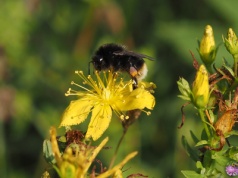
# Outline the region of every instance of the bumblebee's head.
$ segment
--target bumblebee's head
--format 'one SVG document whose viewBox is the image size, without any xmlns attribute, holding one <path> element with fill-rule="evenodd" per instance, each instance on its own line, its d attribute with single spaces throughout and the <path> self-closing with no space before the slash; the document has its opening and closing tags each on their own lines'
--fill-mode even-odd
<svg viewBox="0 0 238 178">
<path fill-rule="evenodd" d="M 96 70 L 101 71 L 102 70 L 102 66 L 104 63 L 103 57 L 98 55 L 95 55 L 94 57 L 93 55 L 92 62 L 95 69 Z"/>
<path fill-rule="evenodd" d="M 99 71 L 108 69 L 110 65 L 109 65 L 102 55 L 95 55 L 94 57 L 93 55 L 92 62 L 95 69 L 96 70 L 98 70 Z"/>
</svg>

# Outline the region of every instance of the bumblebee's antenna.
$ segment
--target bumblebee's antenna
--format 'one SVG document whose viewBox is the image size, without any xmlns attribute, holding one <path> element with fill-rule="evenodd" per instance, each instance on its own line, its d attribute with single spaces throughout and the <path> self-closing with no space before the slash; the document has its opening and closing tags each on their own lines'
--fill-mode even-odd
<svg viewBox="0 0 238 178">
<path fill-rule="evenodd" d="M 88 75 L 90 75 L 90 65 L 92 62 L 91 60 L 88 64 Z"/>
</svg>

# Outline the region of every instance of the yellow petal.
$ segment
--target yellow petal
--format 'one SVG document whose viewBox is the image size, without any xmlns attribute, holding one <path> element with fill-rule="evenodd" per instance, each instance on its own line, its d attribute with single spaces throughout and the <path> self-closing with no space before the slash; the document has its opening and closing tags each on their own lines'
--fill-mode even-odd
<svg viewBox="0 0 238 178">
<path fill-rule="evenodd" d="M 95 159 L 95 158 L 98 154 L 108 141 L 109 140 L 107 136 L 100 144 L 100 145 L 97 146 L 90 155 L 90 156 L 84 164 L 84 168 L 83 173 L 82 175 L 86 175 L 87 172 L 89 168 Z"/>
<path fill-rule="evenodd" d="M 124 160 L 119 163 L 119 164 L 115 166 L 111 169 L 110 169 L 103 173 L 97 176 L 97 178 L 107 178 L 116 173 L 118 173 L 118 169 L 119 170 L 131 159 L 136 156 L 138 152 L 134 151 L 136 152 L 133 152 L 126 156 L 126 158 L 124 158 Z"/>
<path fill-rule="evenodd" d="M 82 123 L 87 117 L 90 111 L 93 106 L 94 103 L 91 100 L 83 98 L 71 102 L 69 106 L 66 109 L 63 115 L 61 122 L 60 127 L 63 126 L 67 126 L 76 125 Z"/>
<path fill-rule="evenodd" d="M 109 105 L 101 104 L 97 104 L 93 109 L 92 114 L 91 121 L 90 121 L 86 135 L 86 139 L 87 138 L 93 137 L 92 138 L 94 141 L 98 139 L 104 132 L 108 127 L 111 120 L 112 114 L 112 110 L 110 106 Z"/>
<path fill-rule="evenodd" d="M 118 103 L 117 107 L 122 111 L 125 111 L 137 109 L 142 109 L 146 108 L 149 109 L 153 109 L 153 108 L 155 104 L 155 99 L 153 95 L 148 91 L 142 88 L 138 88 L 134 90 L 126 97 L 125 102 L 122 102 Z"/>
</svg>

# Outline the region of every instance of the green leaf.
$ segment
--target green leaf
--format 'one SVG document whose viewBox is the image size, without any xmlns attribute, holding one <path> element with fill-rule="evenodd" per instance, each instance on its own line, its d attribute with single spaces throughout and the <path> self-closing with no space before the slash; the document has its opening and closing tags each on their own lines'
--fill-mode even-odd
<svg viewBox="0 0 238 178">
<path fill-rule="evenodd" d="M 51 142 L 48 140 L 44 140 L 43 145 L 43 155 L 46 161 L 51 164 L 55 164 L 56 162 L 56 158 L 55 160 L 54 154 L 52 148 Z"/>
<path fill-rule="evenodd" d="M 209 168 L 211 165 L 213 161 L 212 158 L 212 154 L 210 150 L 207 150 L 204 155 L 203 161 L 203 165 L 205 168 Z"/>
<path fill-rule="evenodd" d="M 201 162 L 202 161 L 197 161 L 196 163 L 196 167 L 199 169 L 201 169 L 200 173 L 203 175 L 205 174 L 206 170 L 203 166 Z"/>
<path fill-rule="evenodd" d="M 66 137 L 64 136 L 59 136 L 61 137 L 57 137 L 58 147 L 59 145 L 60 152 L 64 152 L 64 150 L 65 150 L 67 145 L 66 142 Z"/>
<path fill-rule="evenodd" d="M 233 130 L 229 132 L 226 136 L 227 137 L 232 136 L 230 135 L 234 135 L 238 136 L 238 131 L 237 130 Z"/>
<path fill-rule="evenodd" d="M 219 152 L 216 152 L 216 153 L 212 155 L 212 159 L 213 159 L 220 165 L 224 167 L 227 166 L 228 162 L 232 160 L 228 157 L 222 155 L 221 156 Z"/>
<path fill-rule="evenodd" d="M 238 161 L 238 148 L 236 147 L 231 147 L 228 151 L 229 157 L 234 160 L 237 161 Z"/>
<path fill-rule="evenodd" d="M 209 114 L 212 124 L 213 122 L 214 124 L 215 118 L 213 111 L 209 109 L 209 111 L 208 109 Z"/>
<path fill-rule="evenodd" d="M 184 78 L 180 78 L 179 81 L 177 81 L 179 91 L 180 91 L 182 95 L 179 96 L 180 97 L 182 98 L 183 99 L 190 101 L 191 101 L 192 92 L 190 88 L 189 84 Z M 185 97 L 183 98 L 181 96 Z"/>
<path fill-rule="evenodd" d="M 186 136 L 182 136 L 182 143 L 187 153 L 191 158 L 191 159 L 195 161 L 195 162 L 199 160 L 199 156 L 196 149 L 193 149 L 188 143 L 186 138 L 184 137 Z"/>
<path fill-rule="evenodd" d="M 228 70 L 230 74 L 234 77 L 235 75 L 233 69 L 229 67 L 224 64 L 223 67 Z"/>
<path fill-rule="evenodd" d="M 208 143 L 208 141 L 206 140 L 202 140 L 198 142 L 195 146 L 197 147 L 198 146 L 207 145 Z"/>
<path fill-rule="evenodd" d="M 189 97 L 182 95 L 178 95 L 178 97 L 182 99 L 187 101 L 191 101 L 190 97 Z"/>
<path fill-rule="evenodd" d="M 206 176 L 198 174 L 198 173 L 194 171 L 187 170 L 185 171 L 181 171 L 183 175 L 187 178 L 206 178 Z"/>
<path fill-rule="evenodd" d="M 203 165 L 202 165 L 201 161 L 197 161 L 196 163 L 196 167 L 199 169 L 204 169 Z"/>
<path fill-rule="evenodd" d="M 194 142 L 194 143 L 198 143 L 199 141 L 199 140 L 195 135 L 192 130 L 190 130 L 190 134 Z"/>
<path fill-rule="evenodd" d="M 198 46 L 199 48 L 200 46 L 200 40 L 197 40 Z M 196 50 L 199 52 L 199 49 Z"/>
</svg>

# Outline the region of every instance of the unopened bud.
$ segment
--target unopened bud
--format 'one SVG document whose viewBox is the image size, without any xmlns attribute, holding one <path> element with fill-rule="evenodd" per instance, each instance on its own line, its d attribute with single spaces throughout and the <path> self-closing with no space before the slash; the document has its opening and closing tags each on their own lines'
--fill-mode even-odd
<svg viewBox="0 0 238 178">
<path fill-rule="evenodd" d="M 208 73 L 204 65 L 201 65 L 199 68 L 199 69 L 196 74 L 195 80 L 193 84 L 193 90 L 192 88 L 193 96 L 193 101 L 194 105 L 198 108 L 205 108 L 207 106 L 209 99 L 209 88 Z"/>
<path fill-rule="evenodd" d="M 205 28 L 203 37 L 202 37 L 199 48 L 199 53 L 202 60 L 205 65 L 210 65 L 214 62 L 216 55 L 216 53 L 217 49 L 215 45 L 215 41 L 212 27 L 209 25 L 208 24 Z"/>
<path fill-rule="evenodd" d="M 228 29 L 227 38 L 224 38 L 223 36 L 223 41 L 227 50 L 228 50 L 228 52 L 234 56 L 234 55 L 238 54 L 238 40 L 236 35 L 232 29 L 233 28 L 230 28 Z"/>
</svg>

